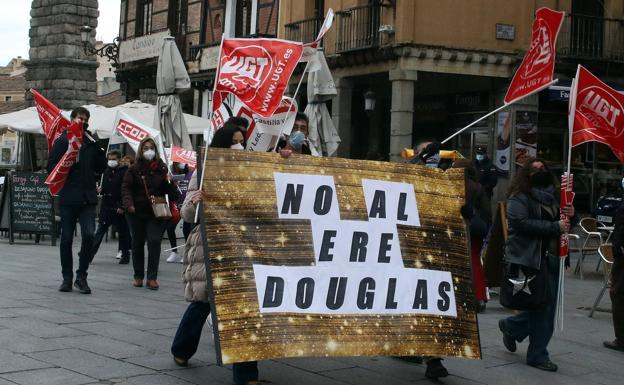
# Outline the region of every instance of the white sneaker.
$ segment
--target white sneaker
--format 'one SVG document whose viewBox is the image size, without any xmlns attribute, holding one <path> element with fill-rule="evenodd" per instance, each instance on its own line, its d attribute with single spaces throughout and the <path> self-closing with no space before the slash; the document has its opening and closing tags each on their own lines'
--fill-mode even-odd
<svg viewBox="0 0 624 385">
<path fill-rule="evenodd" d="M 178 263 L 182 261 L 182 259 L 180 255 L 175 252 L 172 252 L 168 258 L 167 257 L 166 262 L 171 263 Z"/>
<path fill-rule="evenodd" d="M 116 254 L 116 259 L 121 259 L 122 255 L 122 251 L 119 251 L 117 255 Z"/>
</svg>

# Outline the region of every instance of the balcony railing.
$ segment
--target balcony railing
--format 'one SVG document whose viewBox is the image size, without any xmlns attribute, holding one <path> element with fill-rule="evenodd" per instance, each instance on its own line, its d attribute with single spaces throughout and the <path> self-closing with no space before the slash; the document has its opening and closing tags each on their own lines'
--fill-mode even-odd
<svg viewBox="0 0 624 385">
<path fill-rule="evenodd" d="M 189 52 L 188 56 L 186 60 L 192 61 L 199 60 L 199 56 L 201 52 L 202 49 L 205 48 L 216 46 L 220 44 L 220 42 L 210 42 L 212 43 L 193 45 L 189 46 Z"/>
<path fill-rule="evenodd" d="M 558 38 L 557 49 L 558 54 L 572 57 L 590 59 L 598 59 L 618 61 L 624 61 L 624 19 L 613 19 L 596 17 L 576 14 L 571 14 L 566 16 Z"/>
<path fill-rule="evenodd" d="M 336 52 L 338 53 L 375 47 L 379 45 L 379 28 L 381 23 L 383 6 L 377 2 L 369 5 L 358 6 L 346 9 L 336 12 L 337 29 Z"/>
<path fill-rule="evenodd" d="M 295 41 L 304 43 L 309 43 L 315 40 L 321 25 L 322 25 L 324 19 L 318 18 L 311 18 L 293 22 L 285 25 L 286 37 L 287 40 Z"/>
</svg>

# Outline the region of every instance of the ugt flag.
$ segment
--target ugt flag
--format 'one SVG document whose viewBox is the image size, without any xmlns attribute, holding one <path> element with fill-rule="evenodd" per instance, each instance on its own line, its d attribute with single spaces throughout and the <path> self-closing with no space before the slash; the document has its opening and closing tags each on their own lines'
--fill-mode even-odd
<svg viewBox="0 0 624 385">
<path fill-rule="evenodd" d="M 34 99 L 41 124 L 48 143 L 48 153 L 50 150 L 55 140 L 61 135 L 65 128 L 69 126 L 70 122 L 67 118 L 63 116 L 60 109 L 34 89 L 30 89 Z"/>
<path fill-rule="evenodd" d="M 282 99 L 283 94 L 294 69 L 299 61 L 304 46 L 300 43 L 277 39 L 224 39 L 221 47 L 220 62 L 215 88 L 215 95 L 213 101 L 213 112 L 219 108 L 222 100 L 227 93 L 232 93 L 246 105 L 253 112 L 263 117 L 270 117 L 278 107 Z"/>
<path fill-rule="evenodd" d="M 546 87 L 553 82 L 553 77 L 555 61 L 555 57 L 556 41 L 565 13 L 543 7 L 537 10 L 536 15 L 532 28 L 532 36 L 530 46 L 512 80 L 504 99 L 505 104 L 510 104 L 528 95 L 538 91 Z"/>
<path fill-rule="evenodd" d="M 51 195 L 55 196 L 59 194 L 63 187 L 70 170 L 76 160 L 84 140 L 83 133 L 84 135 L 83 123 L 79 122 L 72 122 L 67 128 L 68 149 L 52 171 L 47 177 L 45 182 L 48 186 Z"/>
<path fill-rule="evenodd" d="M 572 138 L 571 144 L 573 147 L 586 142 L 595 141 L 608 145 L 620 161 L 624 163 L 624 95 L 605 84 L 583 67 L 579 65 L 570 98 L 570 103 Z"/>
</svg>

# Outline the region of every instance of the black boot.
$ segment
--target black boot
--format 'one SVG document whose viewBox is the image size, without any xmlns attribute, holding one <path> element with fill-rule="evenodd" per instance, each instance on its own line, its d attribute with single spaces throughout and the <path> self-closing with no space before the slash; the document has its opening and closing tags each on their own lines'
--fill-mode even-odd
<svg viewBox="0 0 624 385">
<path fill-rule="evenodd" d="M 87 282 L 86 278 L 77 278 L 75 282 L 74 283 L 74 287 L 75 287 L 83 294 L 91 294 L 91 290 L 87 283 Z"/>
<path fill-rule="evenodd" d="M 124 254 L 126 255 L 122 255 L 122 256 L 118 263 L 121 264 L 129 264 L 130 260 L 130 258 L 128 254 Z"/>
<path fill-rule="evenodd" d="M 72 283 L 71 279 L 67 280 L 64 279 L 58 290 L 61 292 L 71 292 L 72 290 Z"/>
<path fill-rule="evenodd" d="M 427 366 L 425 374 L 426 378 L 435 379 L 440 378 L 448 376 L 448 372 L 446 368 L 442 364 L 440 358 L 433 358 L 428 360 L 426 364 Z"/>
</svg>

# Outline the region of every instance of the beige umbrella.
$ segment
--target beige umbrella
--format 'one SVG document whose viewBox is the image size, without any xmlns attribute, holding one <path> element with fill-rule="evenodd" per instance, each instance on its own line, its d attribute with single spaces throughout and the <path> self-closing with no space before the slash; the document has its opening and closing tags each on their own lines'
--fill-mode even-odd
<svg viewBox="0 0 624 385">
<path fill-rule="evenodd" d="M 307 92 L 308 102 L 305 112 L 309 119 L 309 140 L 316 148 L 320 152 L 329 156 L 335 156 L 340 142 L 340 138 L 326 106 L 326 102 L 337 95 L 335 84 L 324 56 L 323 52 L 319 50 L 317 54 L 315 71 L 308 74 Z"/>
<path fill-rule="evenodd" d="M 158 61 L 156 81 L 158 96 L 155 114 L 153 128 L 161 131 L 166 146 L 174 145 L 190 149 L 192 146 L 184 118 L 178 93 L 191 88 L 190 79 L 186 70 L 184 62 L 175 43 L 174 37 L 166 37 L 164 41 Z"/>
</svg>

